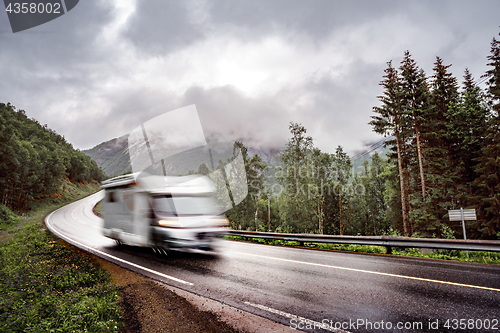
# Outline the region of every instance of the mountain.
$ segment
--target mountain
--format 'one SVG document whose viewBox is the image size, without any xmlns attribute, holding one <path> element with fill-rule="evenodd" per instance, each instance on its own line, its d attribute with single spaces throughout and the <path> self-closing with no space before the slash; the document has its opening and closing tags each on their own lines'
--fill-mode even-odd
<svg viewBox="0 0 500 333">
<path fill-rule="evenodd" d="M 233 145 L 217 143 L 189 150 L 173 156 L 166 158 L 164 162 L 168 172 L 174 174 L 185 174 L 197 170 L 200 164 L 204 163 L 211 168 L 218 165 L 219 160 L 225 161 L 232 155 Z M 130 158 L 128 148 L 128 134 L 102 143 L 90 149 L 81 151 L 96 162 L 108 176 L 112 177 L 131 172 Z M 257 153 L 267 164 L 279 165 L 279 149 L 267 148 L 260 148 L 258 149 L 248 148 L 248 156 L 250 157 Z M 155 169 L 147 169 L 152 173 L 161 173 L 160 166 Z M 210 154 L 207 148 L 211 149 Z"/>
<path fill-rule="evenodd" d="M 131 172 L 130 160 L 128 150 L 128 134 L 102 143 L 88 150 L 82 150 L 82 152 L 94 160 L 97 164 L 107 175 L 112 177 Z"/>
</svg>

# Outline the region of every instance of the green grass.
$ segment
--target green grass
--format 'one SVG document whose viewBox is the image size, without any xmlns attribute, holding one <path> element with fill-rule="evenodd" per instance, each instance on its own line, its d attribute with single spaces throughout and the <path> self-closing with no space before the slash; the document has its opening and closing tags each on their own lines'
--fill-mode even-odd
<svg viewBox="0 0 500 333">
<path fill-rule="evenodd" d="M 102 200 L 100 201 L 95 205 L 94 209 L 96 213 L 100 216 L 102 215 Z"/>
<path fill-rule="evenodd" d="M 393 249 L 393 254 L 407 256 L 428 258 L 448 260 L 452 260 L 470 262 L 490 264 L 500 264 L 500 253 L 496 252 L 474 251 L 468 251 L 468 258 L 466 251 L 448 250 L 434 250 L 428 253 L 422 253 L 419 249 L 411 248 L 406 249 Z"/>
<path fill-rule="evenodd" d="M 52 235 L 46 228 L 43 221 L 46 214 L 63 204 L 39 204 L 37 210 L 11 224 L 1 231 L 2 237 L 0 244 L 0 332 L 118 332 L 121 327 L 121 310 L 118 305 L 119 295 L 117 288 L 111 284 L 109 274 L 92 261 L 89 255 L 73 249 Z M 96 190 L 96 186 L 83 186 L 66 184 L 69 188 L 64 200 L 83 196 Z"/>
<path fill-rule="evenodd" d="M 500 253 L 495 252 L 469 251 L 469 258 L 465 251 L 447 250 L 434 250 L 430 252 L 422 252 L 418 249 L 414 248 L 393 248 L 392 254 L 396 255 L 416 257 L 439 259 L 491 264 L 500 264 Z M 305 242 L 302 246 L 308 248 L 341 251 L 365 253 L 386 254 L 386 248 L 381 246 L 376 246 L 349 244 L 338 244 L 316 243 L 311 243 Z M 267 239 L 249 238 L 237 236 L 225 235 L 224 238 L 237 241 L 248 241 L 261 244 L 283 246 L 301 246 L 299 242 L 293 241 L 287 241 Z"/>
</svg>

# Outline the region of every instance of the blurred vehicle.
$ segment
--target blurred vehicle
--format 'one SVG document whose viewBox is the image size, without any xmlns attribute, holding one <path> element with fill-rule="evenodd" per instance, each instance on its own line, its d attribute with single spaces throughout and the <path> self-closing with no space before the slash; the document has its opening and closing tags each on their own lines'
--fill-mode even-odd
<svg viewBox="0 0 500 333">
<path fill-rule="evenodd" d="M 217 206 L 213 197 L 215 189 L 213 184 L 209 177 L 199 175 L 181 176 L 165 176 L 149 175 L 142 172 L 116 177 L 103 182 L 101 186 L 105 191 L 102 214 L 104 221 L 103 235 L 116 240 L 118 244 L 123 244 L 147 247 L 152 247 L 155 252 L 166 254 L 171 250 L 192 250 L 215 251 L 217 240 L 216 236 L 224 234 L 227 229 L 228 221 Z"/>
</svg>

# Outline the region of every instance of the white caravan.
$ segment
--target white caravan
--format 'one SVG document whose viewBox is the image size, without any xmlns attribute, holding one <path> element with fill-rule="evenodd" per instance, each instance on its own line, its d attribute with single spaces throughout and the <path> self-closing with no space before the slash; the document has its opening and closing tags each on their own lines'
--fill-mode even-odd
<svg viewBox="0 0 500 333">
<path fill-rule="evenodd" d="M 215 250 L 216 240 L 215 236 L 223 234 L 227 229 L 228 222 L 224 215 L 219 214 L 221 210 L 216 205 L 213 199 L 214 185 L 208 177 L 196 175 L 178 177 L 162 176 L 157 176 L 136 173 L 117 177 L 104 181 L 101 186 L 105 191 L 105 196 L 103 202 L 104 235 L 115 240 L 120 244 L 124 244 L 151 247 L 157 252 L 166 254 L 170 250 L 180 250 L 195 249 L 209 251 Z"/>
</svg>

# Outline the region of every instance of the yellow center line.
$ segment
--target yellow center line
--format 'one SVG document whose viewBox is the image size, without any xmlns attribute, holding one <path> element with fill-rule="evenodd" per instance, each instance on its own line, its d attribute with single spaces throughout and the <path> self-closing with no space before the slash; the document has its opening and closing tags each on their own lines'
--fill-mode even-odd
<svg viewBox="0 0 500 333">
<path fill-rule="evenodd" d="M 278 258 L 240 252 L 235 252 L 238 254 L 262 258 L 275 260 L 294 263 L 314 266 L 344 270 L 364 273 L 401 278 L 428 282 L 444 284 L 471 288 L 487 290 L 500 292 L 500 289 L 488 287 L 457 283 L 453 282 L 443 281 L 438 280 L 415 277 L 395 274 L 379 272 L 350 268 L 343 267 L 323 264 L 313 263 L 287 259 Z"/>
</svg>

